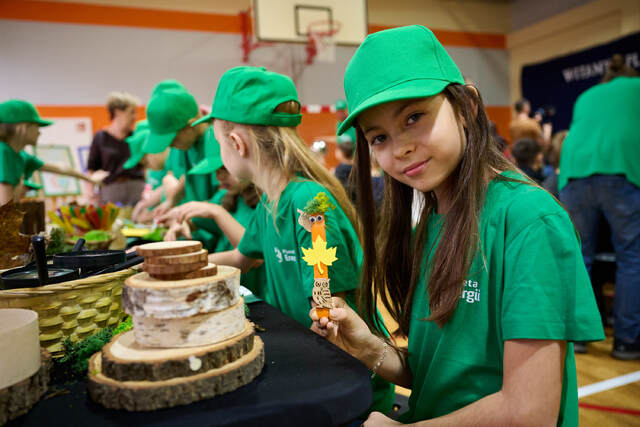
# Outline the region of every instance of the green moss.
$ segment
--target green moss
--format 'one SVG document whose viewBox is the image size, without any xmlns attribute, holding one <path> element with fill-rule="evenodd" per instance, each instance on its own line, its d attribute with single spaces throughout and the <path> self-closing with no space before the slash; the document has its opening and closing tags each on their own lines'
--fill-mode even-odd
<svg viewBox="0 0 640 427">
<path fill-rule="evenodd" d="M 329 211 L 335 209 L 335 205 L 333 205 L 328 197 L 325 192 L 320 192 L 311 200 L 307 203 L 304 209 L 304 212 L 310 215 Z"/>
</svg>

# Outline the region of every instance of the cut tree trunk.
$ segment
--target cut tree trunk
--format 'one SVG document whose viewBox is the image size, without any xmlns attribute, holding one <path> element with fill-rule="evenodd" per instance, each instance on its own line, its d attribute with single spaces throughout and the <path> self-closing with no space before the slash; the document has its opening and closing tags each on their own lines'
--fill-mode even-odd
<svg viewBox="0 0 640 427">
<path fill-rule="evenodd" d="M 204 346 L 220 342 L 240 334 L 244 330 L 245 324 L 244 300 L 240 297 L 238 302 L 233 306 L 221 311 L 194 315 L 189 317 L 168 319 L 160 319 L 152 317 L 132 316 L 133 326 L 136 341 L 143 346 L 164 348 Z"/>
<path fill-rule="evenodd" d="M 149 265 L 162 265 L 185 264 L 195 263 L 200 262 L 207 261 L 208 257 L 208 251 L 205 249 L 199 250 L 201 251 L 191 253 L 176 255 L 163 256 L 145 257 L 144 262 Z"/>
<path fill-rule="evenodd" d="M 208 265 L 198 270 L 186 273 L 160 274 L 154 274 L 154 278 L 159 280 L 170 281 L 183 280 L 214 276 L 217 274 L 217 265 L 213 263 L 209 263 Z"/>
<path fill-rule="evenodd" d="M 124 311 L 134 317 L 152 317 L 158 319 L 184 318 L 198 314 L 224 310 L 236 304 L 240 298 L 239 290 L 240 276 L 240 270 L 236 268 L 227 266 L 218 266 L 216 276 L 174 281 L 159 280 L 151 277 L 146 273 L 139 273 L 126 279 L 122 294 L 122 302 Z"/>
<path fill-rule="evenodd" d="M 35 405 L 46 391 L 48 385 L 52 363 L 50 353 L 45 349 L 41 347 L 41 365 L 39 370 L 31 376 L 9 387 L 0 390 L 0 425 L 4 425 L 8 421 L 13 419 L 28 412 L 31 407 Z M 1 351 L 7 351 L 6 348 Z"/>
<path fill-rule="evenodd" d="M 254 342 L 254 329 L 250 321 L 245 321 L 245 329 L 243 333 L 235 337 L 213 345 L 208 346 L 174 349 L 161 349 L 142 346 L 134 340 L 134 331 L 125 332 L 114 337 L 102 350 L 102 372 L 106 377 L 119 381 L 158 381 L 195 375 L 214 369 L 221 368 L 227 364 L 240 358 L 252 350 Z"/>
<path fill-rule="evenodd" d="M 234 390 L 252 381 L 262 370 L 264 363 L 264 345 L 259 337 L 254 337 L 254 345 L 251 351 L 242 357 L 220 368 L 210 370 L 203 373 L 191 376 L 152 382 L 144 381 L 134 381 L 120 382 L 106 376 L 102 371 L 102 355 L 99 351 L 89 360 L 89 374 L 88 391 L 93 400 L 108 408 L 121 409 L 132 411 L 147 411 L 187 404 L 226 393 Z"/>
<path fill-rule="evenodd" d="M 188 241 L 157 242 L 145 244 L 137 247 L 136 252 L 139 256 L 148 257 L 153 257 L 175 255 L 197 252 L 202 249 L 202 243 L 198 241 Z"/>
<path fill-rule="evenodd" d="M 153 264 L 149 264 L 145 261 L 143 264 L 143 270 L 149 274 L 149 275 L 154 276 L 157 274 L 164 275 L 183 273 L 187 273 L 198 270 L 208 265 L 208 261 L 206 260 L 198 261 L 193 263 L 175 264 L 159 265 Z"/>
</svg>

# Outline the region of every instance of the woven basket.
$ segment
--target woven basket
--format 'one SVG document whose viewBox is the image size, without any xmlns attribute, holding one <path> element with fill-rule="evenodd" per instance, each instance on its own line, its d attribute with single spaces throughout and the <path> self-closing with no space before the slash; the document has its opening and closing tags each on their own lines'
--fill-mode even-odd
<svg viewBox="0 0 640 427">
<path fill-rule="evenodd" d="M 116 325 L 123 319 L 123 314 L 121 300 L 122 286 L 126 278 L 138 272 L 137 268 L 133 268 L 111 273 L 103 274 L 82 279 L 34 288 L 25 288 L 6 290 L 0 290 L 0 308 L 23 308 L 36 311 L 39 316 L 40 342 L 42 347 L 46 348 L 54 358 L 65 356 L 63 342 L 68 336 L 74 341 L 83 339 L 93 334 L 102 328 Z"/>
</svg>

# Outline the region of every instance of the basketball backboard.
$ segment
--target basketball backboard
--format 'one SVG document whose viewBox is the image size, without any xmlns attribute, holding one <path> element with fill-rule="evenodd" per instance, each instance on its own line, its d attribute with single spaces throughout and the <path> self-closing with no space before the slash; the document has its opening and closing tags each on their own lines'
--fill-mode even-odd
<svg viewBox="0 0 640 427">
<path fill-rule="evenodd" d="M 368 33 L 367 4 L 366 0 L 252 0 L 254 35 L 260 41 L 294 42 L 309 43 L 309 31 L 333 34 L 336 44 L 343 45 L 359 45 L 364 39 Z"/>
</svg>

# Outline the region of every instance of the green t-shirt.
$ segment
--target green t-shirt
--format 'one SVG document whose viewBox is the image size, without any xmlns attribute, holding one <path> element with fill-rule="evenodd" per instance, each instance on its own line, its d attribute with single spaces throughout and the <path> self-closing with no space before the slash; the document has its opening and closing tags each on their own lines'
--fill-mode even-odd
<svg viewBox="0 0 640 427">
<path fill-rule="evenodd" d="M 325 213 L 327 248 L 336 247 L 337 260 L 329 268 L 330 289 L 332 294 L 347 291 L 347 301 L 355 309 L 355 296 L 353 290 L 358 287 L 360 270 L 362 259 L 362 250 L 356 233 L 350 221 L 329 191 L 319 184 L 302 178 L 297 178 L 289 183 L 282 193 L 277 205 L 277 216 L 274 224 L 273 213 L 273 203 L 268 203 L 265 194 L 256 209 L 237 248 L 244 256 L 263 259 L 266 277 L 257 288 L 249 288 L 255 295 L 274 306 L 306 327 L 311 325 L 309 314 L 314 278 L 313 268 L 302 259 L 303 255 L 301 248 L 312 248 L 311 234 L 298 223 L 299 214 L 297 210 L 303 210 L 308 201 L 312 199 L 320 192 L 325 192 L 336 208 Z M 377 376 L 372 380 L 373 394 L 373 402 L 370 411 L 388 412 L 392 407 L 395 395 L 395 386 Z"/>
<path fill-rule="evenodd" d="M 597 174 L 613 175 L 618 174 L 624 175 L 632 184 L 640 187 L 640 127 L 637 122 L 640 117 L 640 77 L 618 77 L 609 82 L 596 85 L 579 96 L 575 104 L 571 126 L 562 148 L 558 184 L 560 191 L 566 185 L 569 179 L 582 178 Z"/>
<path fill-rule="evenodd" d="M 25 152 L 24 150 L 19 153 L 22 158 L 24 162 L 24 179 L 29 180 L 32 176 L 35 171 L 41 168 L 44 164 L 44 162 L 38 158 L 32 155 Z"/>
<path fill-rule="evenodd" d="M 21 154 L 14 151 L 7 143 L 0 141 L 0 183 L 3 183 L 11 185 L 15 187 L 21 180 L 25 172 L 25 162 Z"/>
<path fill-rule="evenodd" d="M 424 277 L 428 275 L 430 259 L 425 251 L 425 266 L 414 296 L 409 335 L 409 363 L 413 376 L 412 393 L 409 402 L 410 408 L 403 420 L 411 423 L 448 414 L 500 390 L 502 385 L 504 341 L 520 339 L 587 341 L 604 339 L 603 328 L 581 252 L 580 243 L 567 213 L 546 191 L 530 185 L 493 180 L 489 185 L 479 224 L 480 250 L 476 253 L 455 312 L 449 321 L 441 329 L 433 322 L 423 321 L 430 313 Z M 573 344 L 568 344 L 566 350 L 562 396 L 558 426 L 578 426 L 577 383 Z M 435 247 L 443 218 L 435 213 L 429 220 L 426 248 Z M 508 172 L 507 176 L 525 179 L 520 175 Z"/>
<path fill-rule="evenodd" d="M 210 233 L 214 242 L 212 245 L 212 253 L 216 253 L 233 250 L 234 247 L 224 234 L 215 221 L 197 222 Z M 264 266 L 260 266 L 242 274 L 241 279 L 241 284 L 251 290 L 255 289 L 259 289 L 266 280 L 265 271 Z M 239 196 L 236 211 L 229 213 L 243 226 L 246 228 L 255 212 L 255 209 L 248 206 L 243 198 Z M 223 199 L 228 190 L 220 190 L 211 198 L 210 203 L 221 205 Z M 199 217 L 198 220 L 203 220 Z"/>
<path fill-rule="evenodd" d="M 206 145 L 216 143 L 213 132 L 213 127 L 209 126 L 202 137 L 198 140 L 187 150 L 180 150 L 175 148 L 171 148 L 165 169 L 170 170 L 177 179 L 185 175 L 185 197 L 178 203 L 181 204 L 193 201 L 208 201 L 216 193 L 218 186 L 218 182 L 214 174 L 188 174 L 188 171 L 196 165 L 206 157 Z M 213 222 L 213 220 L 203 219 L 199 219 L 193 223 L 198 227 L 192 234 L 192 238 L 202 242 L 206 249 L 212 251 L 212 235 L 206 231 L 202 223 L 209 222 Z"/>
<path fill-rule="evenodd" d="M 289 183 L 283 191 L 278 202 L 275 226 L 272 212 L 273 204 L 268 202 L 265 194 L 255 211 L 237 248 L 245 256 L 264 259 L 267 281 L 263 287 L 255 290 L 256 295 L 279 309 L 306 327 L 311 325 L 309 314 L 314 279 L 313 268 L 302 259 L 303 255 L 301 248 L 312 248 L 311 233 L 305 230 L 298 222 L 299 214 L 296 209 L 303 209 L 308 201 L 312 199 L 320 192 L 325 192 L 337 209 L 326 212 L 326 232 L 327 248 L 336 247 L 337 260 L 329 268 L 330 287 L 332 294 L 357 289 L 362 256 L 362 252 L 357 235 L 350 221 L 328 190 L 319 184 L 300 178 Z"/>
<path fill-rule="evenodd" d="M 161 170 L 157 170 L 149 169 L 147 171 L 146 183 L 150 185 L 153 191 L 160 186 L 165 175 L 167 174 L 168 170 L 167 166 Z"/>
</svg>

